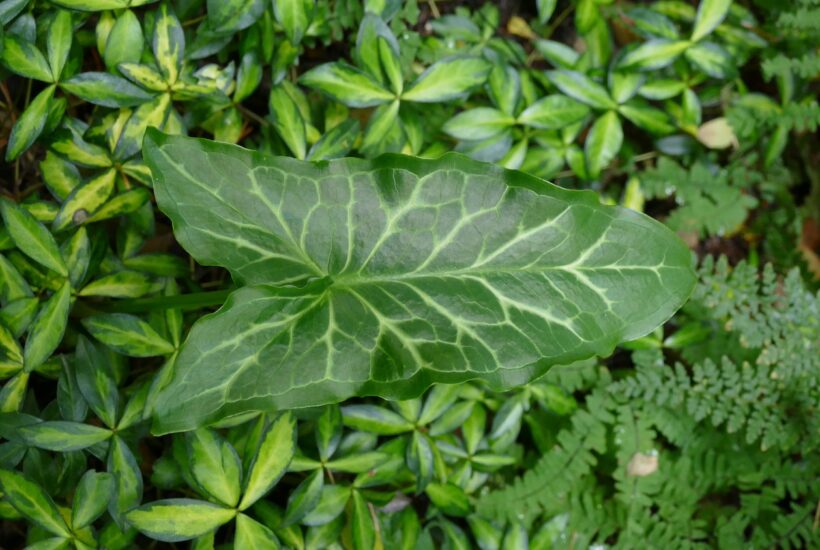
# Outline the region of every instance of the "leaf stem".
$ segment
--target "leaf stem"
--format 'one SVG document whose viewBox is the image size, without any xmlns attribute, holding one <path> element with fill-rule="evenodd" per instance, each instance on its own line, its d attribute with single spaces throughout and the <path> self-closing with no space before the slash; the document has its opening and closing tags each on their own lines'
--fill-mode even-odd
<svg viewBox="0 0 820 550">
<path fill-rule="evenodd" d="M 158 296 L 109 302 L 104 304 L 93 304 L 92 307 L 106 313 L 139 313 L 170 309 L 193 310 L 208 307 L 221 306 L 233 289 L 201 292 L 171 296 Z"/>
</svg>

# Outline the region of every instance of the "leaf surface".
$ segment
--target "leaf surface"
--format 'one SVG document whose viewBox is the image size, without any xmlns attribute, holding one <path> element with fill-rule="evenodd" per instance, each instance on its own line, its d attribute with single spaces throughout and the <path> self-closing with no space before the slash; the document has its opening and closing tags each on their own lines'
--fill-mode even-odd
<svg viewBox="0 0 820 550">
<path fill-rule="evenodd" d="M 479 378 L 500 389 L 527 382 L 555 365 L 609 353 L 618 342 L 643 336 L 670 317 L 687 298 L 694 282 L 689 249 L 668 230 L 650 218 L 625 209 L 601 205 L 594 193 L 564 190 L 520 172 L 507 171 L 452 154 L 433 161 L 387 154 L 372 161 L 348 159 L 313 164 L 262 155 L 233 146 L 149 132 L 145 155 L 153 172 L 159 205 L 172 220 L 178 240 L 201 264 L 226 266 L 240 285 L 220 311 L 197 322 L 179 355 L 173 379 L 157 400 L 157 432 L 179 431 L 249 410 L 272 410 L 337 402 L 354 395 L 376 395 L 397 399 L 415 397 L 433 382 L 453 383 Z"/>
</svg>

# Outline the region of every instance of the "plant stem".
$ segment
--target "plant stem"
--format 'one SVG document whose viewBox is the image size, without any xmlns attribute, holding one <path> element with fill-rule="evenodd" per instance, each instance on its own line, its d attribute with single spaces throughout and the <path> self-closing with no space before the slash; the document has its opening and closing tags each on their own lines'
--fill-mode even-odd
<svg viewBox="0 0 820 550">
<path fill-rule="evenodd" d="M 159 296 L 110 302 L 105 304 L 93 304 L 97 309 L 107 313 L 136 313 L 170 309 L 192 310 L 222 305 L 233 289 L 216 291 L 202 292 L 171 296 Z"/>
</svg>

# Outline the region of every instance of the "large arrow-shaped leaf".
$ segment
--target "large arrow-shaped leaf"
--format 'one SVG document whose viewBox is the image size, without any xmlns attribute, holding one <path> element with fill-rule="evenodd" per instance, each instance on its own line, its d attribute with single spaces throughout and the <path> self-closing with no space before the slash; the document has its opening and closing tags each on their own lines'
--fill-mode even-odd
<svg viewBox="0 0 820 550">
<path fill-rule="evenodd" d="M 483 379 L 498 388 L 527 382 L 555 365 L 610 352 L 618 342 L 645 335 L 671 316 L 687 298 L 694 284 L 689 250 L 673 233 L 650 218 L 625 209 L 601 205 L 594 193 L 563 190 L 537 178 L 449 154 L 436 161 L 389 155 L 372 160 L 347 159 L 316 163 L 267 156 L 230 145 L 154 133 L 148 133 L 144 154 L 153 172 L 159 207 L 171 218 L 178 241 L 202 264 L 225 266 L 241 286 L 220 310 L 196 323 L 178 357 L 174 377 L 157 401 L 155 430 L 160 433 L 184 430 L 242 412 L 319 405 L 363 394 L 405 399 L 420 394 L 430 383 Z"/>
</svg>

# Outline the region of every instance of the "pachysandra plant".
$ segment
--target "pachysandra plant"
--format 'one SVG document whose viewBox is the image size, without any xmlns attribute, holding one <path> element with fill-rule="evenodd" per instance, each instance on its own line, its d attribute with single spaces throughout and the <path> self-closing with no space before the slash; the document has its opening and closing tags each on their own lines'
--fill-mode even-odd
<svg viewBox="0 0 820 550">
<path fill-rule="evenodd" d="M 451 153 L 435 161 L 387 154 L 374 160 L 344 159 L 314 164 L 252 152 L 239 147 L 149 131 L 144 154 L 153 174 L 159 207 L 172 219 L 177 239 L 200 264 L 227 267 L 239 287 L 219 311 L 196 322 L 180 352 L 172 379 L 157 398 L 154 430 L 159 433 L 180 431 L 248 412 L 314 406 L 369 394 L 400 400 L 420 395 L 430 384 L 482 379 L 495 389 L 527 383 L 557 365 L 611 352 L 617 343 L 646 335 L 666 320 L 685 302 L 695 282 L 689 250 L 671 231 L 649 217 L 626 209 L 600 204 L 595 193 L 565 190 L 520 172 L 507 171 Z"/>
</svg>

